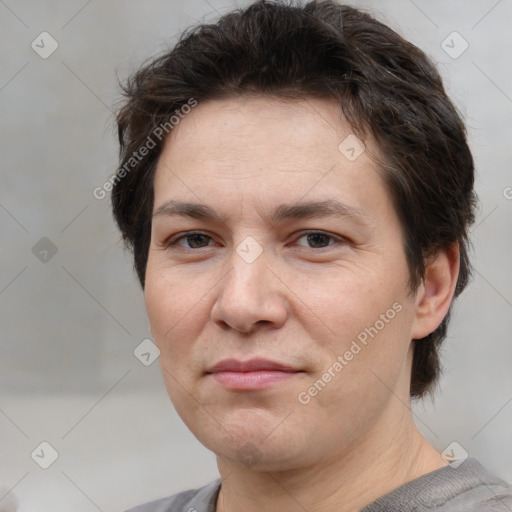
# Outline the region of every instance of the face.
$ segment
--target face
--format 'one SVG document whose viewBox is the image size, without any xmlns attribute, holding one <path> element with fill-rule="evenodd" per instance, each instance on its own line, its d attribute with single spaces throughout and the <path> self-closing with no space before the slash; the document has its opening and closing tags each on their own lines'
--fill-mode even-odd
<svg viewBox="0 0 512 512">
<path fill-rule="evenodd" d="M 168 392 L 179 415 L 198 439 L 221 458 L 268 469 L 296 468 L 355 450 L 362 439 L 386 426 L 389 410 L 400 396 L 407 401 L 410 370 L 410 343 L 414 321 L 414 297 L 408 291 L 408 268 L 404 252 L 401 226 L 379 172 L 369 155 L 377 152 L 369 139 L 363 152 L 336 104 L 333 100 L 315 99 L 287 102 L 274 99 L 248 97 L 200 103 L 173 128 L 157 166 L 154 184 L 154 211 L 145 285 L 145 300 L 152 334 L 161 352 L 160 363 Z"/>
</svg>

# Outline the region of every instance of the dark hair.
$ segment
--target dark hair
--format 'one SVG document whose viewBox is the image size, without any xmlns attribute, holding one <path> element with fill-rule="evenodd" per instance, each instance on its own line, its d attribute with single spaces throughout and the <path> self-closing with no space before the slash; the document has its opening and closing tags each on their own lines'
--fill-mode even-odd
<svg viewBox="0 0 512 512">
<path fill-rule="evenodd" d="M 144 65 L 122 86 L 125 100 L 117 115 L 120 150 L 120 166 L 114 179 L 112 194 L 113 214 L 127 247 L 134 251 L 134 267 L 143 288 L 150 241 L 154 172 L 165 138 L 154 137 L 154 131 L 193 99 L 198 102 L 250 94 L 265 95 L 293 100 L 311 97 L 336 99 L 356 135 L 362 140 L 369 136 L 373 137 L 380 151 L 379 164 L 404 231 L 404 248 L 409 268 L 411 293 L 416 290 L 425 275 L 425 261 L 439 250 L 458 243 L 460 254 L 460 270 L 455 292 L 457 297 L 467 284 L 471 270 L 468 255 L 468 228 L 473 222 L 477 198 L 473 189 L 474 168 L 463 121 L 446 95 L 439 73 L 424 53 L 388 27 L 362 11 L 327 0 L 310 2 L 304 5 L 286 5 L 282 2 L 259 0 L 244 9 L 238 9 L 221 17 L 217 22 L 187 29 L 172 50 Z M 415 340 L 410 395 L 418 399 L 433 390 L 441 372 L 439 346 L 445 337 L 452 307 L 437 330 L 420 340 Z M 142 159 L 137 151 L 151 139 L 154 145 Z"/>
</svg>

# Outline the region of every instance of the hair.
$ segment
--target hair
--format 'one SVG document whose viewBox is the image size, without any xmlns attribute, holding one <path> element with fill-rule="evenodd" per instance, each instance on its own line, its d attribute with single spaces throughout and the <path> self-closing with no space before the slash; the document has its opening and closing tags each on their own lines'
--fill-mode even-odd
<svg viewBox="0 0 512 512">
<path fill-rule="evenodd" d="M 202 24 L 185 30 L 172 49 L 144 64 L 122 85 L 123 101 L 116 116 L 120 149 L 120 166 L 114 178 L 111 198 L 114 218 L 121 232 L 126 247 L 133 251 L 134 266 L 143 289 L 151 234 L 154 172 L 166 138 L 153 136 L 155 131 L 192 100 L 199 102 L 248 95 L 260 95 L 291 100 L 307 99 L 311 97 L 336 99 L 354 132 L 362 140 L 372 136 L 380 152 L 379 166 L 403 229 L 405 253 L 409 271 L 409 289 L 414 292 L 424 279 L 428 259 L 440 250 L 459 246 L 460 266 L 454 297 L 463 291 L 471 274 L 468 231 L 473 222 L 477 199 L 474 189 L 474 166 L 463 121 L 446 94 L 439 74 L 427 55 L 387 26 L 361 10 L 338 4 L 333 0 L 313 1 L 303 5 L 287 5 L 282 2 L 259 0 L 245 8 L 232 11 L 211 24 Z M 412 340 L 414 347 L 410 393 L 411 398 L 420 398 L 432 392 L 442 372 L 439 355 L 440 346 L 446 335 L 452 307 L 435 331 L 422 339 Z M 134 158 L 149 140 L 153 142 L 143 158 Z"/>
</svg>

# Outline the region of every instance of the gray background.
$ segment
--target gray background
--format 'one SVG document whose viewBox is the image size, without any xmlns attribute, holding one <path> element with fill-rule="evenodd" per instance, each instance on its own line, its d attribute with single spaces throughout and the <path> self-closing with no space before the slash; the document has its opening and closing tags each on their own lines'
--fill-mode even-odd
<svg viewBox="0 0 512 512">
<path fill-rule="evenodd" d="M 91 192 L 111 175 L 117 164 L 112 108 L 119 97 L 116 74 L 123 79 L 148 57 L 171 46 L 182 29 L 199 21 L 210 21 L 236 6 L 228 0 L 156 1 L 44 1 L 0 0 L 0 127 L 1 133 L 0 242 L 0 480 L 18 496 L 20 512 L 118 511 L 141 502 L 205 483 L 217 476 L 214 456 L 199 444 L 180 422 L 168 399 L 157 362 L 146 368 L 132 353 L 142 340 L 150 337 L 141 292 L 134 275 L 130 255 L 124 252 L 111 218 L 108 199 L 96 200 Z M 475 278 L 457 302 L 449 336 L 444 347 L 445 372 L 436 401 L 414 406 L 418 427 L 440 451 L 454 440 L 501 478 L 512 481 L 512 276 L 510 265 L 512 247 L 511 118 L 512 107 L 511 0 L 454 1 L 352 1 L 353 6 L 366 7 L 428 53 L 438 63 L 448 91 L 466 119 L 478 171 L 477 190 L 482 204 L 473 233 Z M 43 440 L 49 442 L 60 455 L 53 465 L 44 471 L 30 456 Z M 30 47 L 43 30 L 49 32 L 60 46 L 45 60 Z M 455 60 L 440 45 L 455 30 L 470 44 L 467 50 Z M 43 237 L 49 239 L 58 252 L 40 253 L 50 244 Z M 463 43 L 455 39 L 455 51 Z"/>
</svg>

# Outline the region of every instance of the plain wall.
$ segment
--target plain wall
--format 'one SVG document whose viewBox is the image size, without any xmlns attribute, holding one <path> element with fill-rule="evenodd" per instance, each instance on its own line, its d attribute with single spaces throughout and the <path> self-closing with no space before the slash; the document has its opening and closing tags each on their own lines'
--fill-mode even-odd
<svg viewBox="0 0 512 512">
<path fill-rule="evenodd" d="M 215 458 L 188 431 L 170 405 L 157 362 L 146 368 L 132 353 L 150 335 L 144 309 L 143 296 L 132 269 L 131 255 L 124 252 L 110 214 L 109 197 L 98 201 L 92 194 L 117 168 L 117 150 L 112 110 L 120 96 L 116 77 L 123 79 L 147 58 L 171 46 L 184 28 L 200 21 L 210 21 L 235 7 L 234 1 L 208 0 L 139 2 L 132 0 L 101 1 L 0 1 L 0 126 L 2 142 L 0 196 L 0 480 L 18 496 L 20 512 L 118 511 L 142 502 L 206 483 L 217 476 Z M 387 0 L 350 2 L 367 8 L 421 48 L 439 65 L 447 90 L 466 119 L 477 170 L 477 190 L 482 206 L 472 234 L 475 277 L 455 306 L 450 331 L 442 352 L 446 369 L 435 401 L 413 407 L 419 428 L 440 451 L 455 440 L 497 476 L 512 482 L 512 273 L 510 269 L 512 245 L 511 115 L 512 111 L 511 2 L 501 1 Z M 55 463 L 45 471 L 35 463 L 30 454 L 45 440 L 60 454 Z M 455 60 L 442 49 L 442 42 L 455 30 L 468 42 L 468 49 Z M 44 60 L 30 46 L 46 30 L 60 45 L 53 54 Z"/>
</svg>

